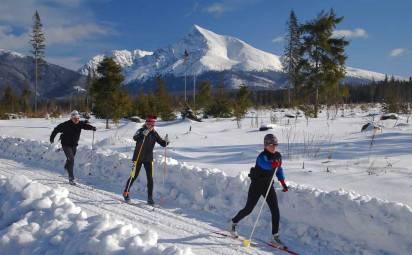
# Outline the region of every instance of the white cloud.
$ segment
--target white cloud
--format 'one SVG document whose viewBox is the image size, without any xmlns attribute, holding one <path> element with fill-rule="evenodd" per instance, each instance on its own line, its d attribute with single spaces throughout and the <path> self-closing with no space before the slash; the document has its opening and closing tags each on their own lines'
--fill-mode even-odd
<svg viewBox="0 0 412 255">
<path fill-rule="evenodd" d="M 285 41 L 285 37 L 283 36 L 279 36 L 273 39 L 272 40 L 273 43 L 283 43 Z"/>
<path fill-rule="evenodd" d="M 111 33 L 108 29 L 95 24 L 80 24 L 82 25 L 68 26 L 64 26 L 45 28 L 45 34 L 48 45 L 55 44 L 65 44 L 79 41 L 96 37 L 101 36 L 107 35 Z"/>
<path fill-rule="evenodd" d="M 0 21 L 13 26 L 20 27 L 24 27 L 31 26 L 32 22 L 32 18 L 35 11 L 38 10 L 43 23 L 44 24 L 60 25 L 63 24 L 71 24 L 75 16 L 75 20 L 80 23 L 93 19 L 92 11 L 87 7 L 82 6 L 81 3 L 85 0 L 1 0 L 0 11 Z M 78 15 L 80 11 L 82 15 Z"/>
<path fill-rule="evenodd" d="M 33 13 L 38 9 L 43 25 L 43 29 L 46 39 L 46 47 L 53 45 L 64 45 L 68 48 L 67 44 L 76 42 L 80 43 L 85 40 L 98 40 L 105 36 L 113 34 L 113 30 L 109 27 L 101 25 L 95 20 L 93 11 L 89 6 L 85 4 L 86 0 L 7 0 L 1 0 L 0 9 L 0 47 L 10 50 L 21 51 L 28 51 L 30 48 L 29 40 L 33 22 Z M 106 2 L 110 0 L 98 0 Z M 96 0 L 87 0 L 88 1 L 98 1 Z"/>
<path fill-rule="evenodd" d="M 367 38 L 368 36 L 367 31 L 361 28 L 357 28 L 353 30 L 336 30 L 333 32 L 333 36 L 336 37 L 344 37 L 348 39 L 351 38 Z"/>
<path fill-rule="evenodd" d="M 64 26 L 44 27 L 44 31 L 46 42 L 46 47 L 51 45 L 66 44 L 77 42 L 88 39 L 96 39 L 97 37 L 109 35 L 113 33 L 110 30 L 101 26 L 92 23 L 90 24 L 82 24 L 70 26 Z M 0 44 L 1 48 L 15 50 L 27 50 L 30 46 L 29 42 L 30 38 L 30 33 L 29 31 L 19 34 L 15 34 L 13 30 L 10 26 L 0 26 Z"/>
<path fill-rule="evenodd" d="M 219 15 L 229 10 L 230 8 L 222 3 L 215 3 L 213 4 L 208 6 L 204 8 L 203 7 L 203 11 L 210 13 Z"/>
<path fill-rule="evenodd" d="M 28 32 L 23 33 L 19 34 L 13 34 L 13 29 L 9 26 L 5 25 L 5 26 L 0 25 L 0 47 L 4 49 L 16 49 L 27 48 L 29 45 L 29 37 Z"/>
<path fill-rule="evenodd" d="M 65 6 L 70 6 L 72 7 L 79 6 L 83 0 L 47 0 L 44 2 L 48 2 L 58 4 Z"/>
<path fill-rule="evenodd" d="M 197 1 L 193 6 L 191 10 L 187 13 L 185 14 L 185 18 L 186 17 L 190 16 L 194 14 L 199 10 L 200 5 Z"/>
<path fill-rule="evenodd" d="M 393 57 L 398 57 L 406 55 L 410 53 L 411 53 L 411 51 L 407 49 L 403 48 L 395 48 L 397 49 L 393 49 L 390 53 L 390 56 Z"/>
<path fill-rule="evenodd" d="M 244 9 L 248 7 L 249 6 L 256 4 L 262 1 L 263 0 L 246 0 L 248 1 L 242 0 L 221 0 L 219 1 L 206 6 L 200 9 L 204 12 L 205 12 L 218 16 L 226 12 L 233 11 L 240 9 Z"/>
</svg>

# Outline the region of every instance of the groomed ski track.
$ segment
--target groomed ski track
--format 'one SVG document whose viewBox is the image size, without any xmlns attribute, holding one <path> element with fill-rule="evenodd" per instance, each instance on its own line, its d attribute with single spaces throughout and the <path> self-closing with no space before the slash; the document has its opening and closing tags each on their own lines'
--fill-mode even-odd
<svg viewBox="0 0 412 255">
<path fill-rule="evenodd" d="M 111 187 L 103 183 L 87 183 L 87 180 L 78 180 L 78 186 L 73 186 L 69 185 L 66 176 L 62 176 L 63 172 L 56 173 L 37 166 L 32 167 L 16 161 L 0 158 L 0 175 L 11 177 L 15 175 L 23 175 L 31 179 L 50 187 L 55 187 L 62 186 L 68 189 L 70 193 L 69 198 L 78 206 L 87 212 L 90 216 L 99 214 L 102 215 L 107 214 L 125 222 L 135 225 L 142 229 L 151 229 L 157 232 L 159 236 L 158 243 L 166 245 L 175 245 L 181 248 L 191 247 L 193 254 L 220 254 L 224 255 L 237 254 L 285 254 L 285 253 L 264 247 L 252 247 L 246 248 L 242 247 L 239 241 L 218 237 L 210 232 L 222 230 L 214 226 L 227 227 L 227 219 L 223 218 L 219 219 L 206 213 L 196 212 L 179 208 L 172 205 L 166 202 L 164 207 L 156 208 L 152 211 L 145 203 L 145 196 L 142 194 L 136 194 L 136 187 L 134 187 L 132 196 L 134 204 L 130 205 L 123 202 L 120 194 L 123 187 Z M 146 193 L 141 191 L 138 193 Z"/>
</svg>

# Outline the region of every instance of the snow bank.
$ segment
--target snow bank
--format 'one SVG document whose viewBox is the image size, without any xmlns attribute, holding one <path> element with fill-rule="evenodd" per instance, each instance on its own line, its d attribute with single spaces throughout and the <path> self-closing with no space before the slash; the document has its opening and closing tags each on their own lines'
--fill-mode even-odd
<svg viewBox="0 0 412 255">
<path fill-rule="evenodd" d="M 0 176 L 0 254 L 113 254 L 155 254 L 180 255 L 189 254 L 190 251 L 185 252 L 175 247 L 165 248 L 157 243 L 157 233 L 150 231 L 143 233 L 135 227 L 113 219 L 108 216 L 99 216 L 89 217 L 68 198 L 69 191 L 64 188 L 52 189 L 39 183 L 30 180 L 23 176 L 15 176 L 10 179 Z"/>
<path fill-rule="evenodd" d="M 324 247 L 329 251 L 336 250 L 336 254 L 409 254 L 412 249 L 412 211 L 410 207 L 399 203 L 389 202 L 341 190 L 330 192 L 290 183 L 290 192 L 286 193 L 278 192 L 281 215 L 281 232 L 284 236 L 299 240 L 311 247 L 316 247 L 316 254 Z M 244 206 L 250 181 L 245 171 L 236 177 L 226 176 L 223 172 L 216 169 L 203 169 L 185 164 L 169 158 L 167 160 L 167 176 L 162 184 L 164 164 L 163 158 L 159 155 L 155 161 L 155 195 L 157 199 L 173 200 L 182 207 L 212 212 L 230 218 L 240 209 Z M 129 174 L 131 163 L 126 154 L 100 151 L 91 157 L 89 147 L 79 147 L 76 159 L 75 171 L 77 176 L 86 176 L 91 168 L 94 176 L 105 182 L 112 182 L 122 187 Z M 17 138 L 3 137 L 0 141 L 0 149 L 2 156 L 14 159 L 34 161 L 56 169 L 61 169 L 65 160 L 63 152 L 56 152 L 57 146 L 42 142 Z M 257 233 L 258 236 L 268 236 L 270 232 L 270 216 L 268 210 L 264 210 Z M 256 216 L 258 209 L 253 214 L 242 221 L 240 227 L 241 233 L 248 233 Z M 144 187 L 146 180 L 142 170 L 138 181 L 142 183 L 133 187 Z"/>
</svg>

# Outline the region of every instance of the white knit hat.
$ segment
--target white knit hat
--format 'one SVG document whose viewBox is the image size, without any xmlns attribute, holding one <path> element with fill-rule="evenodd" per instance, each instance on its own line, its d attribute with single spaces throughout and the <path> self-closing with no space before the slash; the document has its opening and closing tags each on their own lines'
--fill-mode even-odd
<svg viewBox="0 0 412 255">
<path fill-rule="evenodd" d="M 80 115 L 78 111 L 77 110 L 73 110 L 71 113 L 71 118 L 78 117 L 80 117 Z"/>
</svg>

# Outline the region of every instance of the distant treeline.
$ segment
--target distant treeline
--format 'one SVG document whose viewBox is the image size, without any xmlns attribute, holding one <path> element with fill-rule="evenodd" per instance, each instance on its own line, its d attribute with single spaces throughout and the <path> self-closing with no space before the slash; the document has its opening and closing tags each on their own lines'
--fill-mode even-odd
<svg viewBox="0 0 412 255">
<path fill-rule="evenodd" d="M 404 81 L 394 80 L 393 78 L 389 80 L 387 79 L 383 80 L 385 81 L 373 82 L 369 84 L 354 86 L 346 85 L 349 89 L 350 95 L 348 99 L 348 103 L 372 103 L 397 102 L 401 103 L 408 102 L 412 102 L 412 81 L 411 77 L 408 81 Z"/>
<path fill-rule="evenodd" d="M 353 103 L 412 103 L 412 80 L 405 81 L 395 80 L 387 80 L 377 82 L 375 81 L 370 83 L 361 85 L 357 84 L 358 85 L 347 84 L 341 85 L 341 90 L 344 94 L 344 99 L 342 103 L 352 104 Z M 278 107 L 288 107 L 288 89 L 280 89 L 278 90 L 262 90 L 254 91 L 251 95 L 251 99 L 254 105 L 261 106 L 268 106 L 272 105 Z M 228 92 L 232 94 L 236 92 Z M 299 99 L 299 95 L 295 96 Z M 291 106 L 297 106 L 296 104 Z"/>
</svg>

